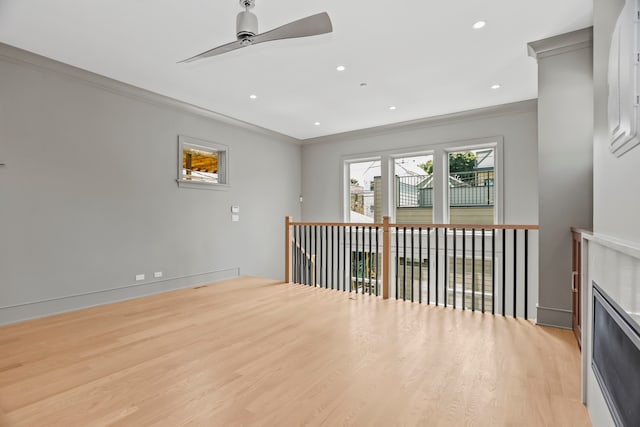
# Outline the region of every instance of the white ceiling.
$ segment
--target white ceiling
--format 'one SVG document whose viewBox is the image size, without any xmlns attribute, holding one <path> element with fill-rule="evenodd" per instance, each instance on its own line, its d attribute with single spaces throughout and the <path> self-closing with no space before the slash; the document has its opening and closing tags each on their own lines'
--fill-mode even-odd
<svg viewBox="0 0 640 427">
<path fill-rule="evenodd" d="M 177 64 L 178 61 L 235 39 L 235 16 L 241 9 L 237 0 L 0 0 L 0 41 L 23 49 L 300 139 L 309 138 L 537 97 L 537 64 L 527 56 L 526 43 L 592 25 L 592 0 L 388 0 L 366 1 L 340 0 L 311 1 L 289 0 L 256 0 L 255 12 L 262 32 L 317 12 L 328 11 L 335 31 L 328 35 L 266 43 L 189 64 Z M 487 26 L 480 31 L 470 28 L 478 20 L 487 20 Z M 495 83 L 503 85 L 498 91 L 489 87 Z M 338 64 L 347 68 L 342 72 L 335 71 Z M 251 93 L 259 97 L 254 100 L 248 99 Z"/>
</svg>

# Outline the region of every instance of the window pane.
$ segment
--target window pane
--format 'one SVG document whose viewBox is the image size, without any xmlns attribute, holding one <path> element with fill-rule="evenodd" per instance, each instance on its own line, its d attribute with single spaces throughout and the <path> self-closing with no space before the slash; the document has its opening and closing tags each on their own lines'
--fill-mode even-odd
<svg viewBox="0 0 640 427">
<path fill-rule="evenodd" d="M 399 158 L 395 159 L 394 166 L 395 184 L 394 182 L 395 204 L 394 202 L 396 223 L 414 223 L 429 224 L 433 223 L 433 155 L 425 155 L 423 156 L 418 156 Z"/>
<path fill-rule="evenodd" d="M 381 198 L 382 194 L 381 181 L 381 164 L 380 160 L 374 160 L 370 161 L 356 162 L 349 164 L 349 204 L 350 208 L 349 221 L 353 223 L 364 223 L 381 222 Z"/>
<path fill-rule="evenodd" d="M 448 159 L 449 163 L 448 188 L 449 194 L 449 224 L 494 224 L 494 167 L 495 153 L 493 149 L 482 149 L 449 153 Z"/>
<path fill-rule="evenodd" d="M 206 182 L 215 183 L 219 183 L 218 176 L 219 153 L 216 151 L 206 151 L 188 147 L 183 147 L 183 170 L 182 179 L 186 180 Z"/>
</svg>

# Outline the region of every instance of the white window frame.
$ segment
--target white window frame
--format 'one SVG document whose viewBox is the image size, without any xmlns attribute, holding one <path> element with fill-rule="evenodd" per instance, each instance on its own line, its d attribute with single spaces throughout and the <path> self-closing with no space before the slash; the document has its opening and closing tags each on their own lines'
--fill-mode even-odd
<svg viewBox="0 0 640 427">
<path fill-rule="evenodd" d="M 471 150 L 494 149 L 494 224 L 503 224 L 503 187 L 504 189 L 502 169 L 503 153 L 503 140 L 501 136 L 500 138 L 485 138 L 450 144 L 443 148 L 442 160 L 443 162 L 442 175 L 441 179 L 443 180 L 440 184 L 448 182 L 449 168 L 448 162 L 450 153 Z M 443 200 L 442 215 L 443 223 L 448 223 L 450 219 L 449 189 L 447 185 Z M 434 161 L 434 173 L 435 171 L 435 159 Z"/>
<path fill-rule="evenodd" d="M 230 188 L 229 179 L 229 146 L 218 143 L 183 135 L 178 135 L 177 183 L 179 187 L 186 188 L 217 190 L 227 190 Z M 189 180 L 183 179 L 183 149 L 190 148 L 211 152 L 217 152 L 218 156 L 218 183 Z"/>
<path fill-rule="evenodd" d="M 350 222 L 350 204 L 347 200 L 350 196 L 350 165 L 353 163 L 359 163 L 371 161 L 381 161 L 381 174 L 383 193 L 383 197 L 385 193 L 384 189 L 386 185 L 385 174 L 385 160 L 382 155 L 378 155 L 371 153 L 366 155 L 352 156 L 343 157 L 342 160 L 341 176 L 340 180 L 341 184 L 341 191 L 340 216 L 344 222 Z M 382 216 L 386 215 L 383 201 L 382 212 Z"/>
<path fill-rule="evenodd" d="M 396 222 L 396 214 L 397 210 L 396 201 L 395 171 L 395 163 L 397 159 L 410 157 L 425 156 L 433 155 L 434 169 L 435 174 L 436 151 L 432 148 L 424 150 L 418 151 L 404 151 L 399 154 L 394 153 L 389 155 L 390 165 L 390 184 L 392 188 L 389 189 L 390 200 L 391 204 L 389 205 L 390 211 L 389 215 L 392 222 Z M 433 195 L 434 205 L 432 209 L 432 222 L 435 223 L 435 215 L 437 196 L 439 192 L 436 186 L 437 182 L 434 174 L 434 193 Z"/>
</svg>

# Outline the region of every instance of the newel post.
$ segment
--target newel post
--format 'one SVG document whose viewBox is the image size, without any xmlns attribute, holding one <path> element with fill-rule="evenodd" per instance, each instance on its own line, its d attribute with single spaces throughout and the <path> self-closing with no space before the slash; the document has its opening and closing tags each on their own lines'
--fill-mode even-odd
<svg viewBox="0 0 640 427">
<path fill-rule="evenodd" d="M 383 283 L 383 290 L 382 294 L 384 300 L 389 298 L 390 263 L 390 237 L 389 228 L 390 216 L 384 216 L 383 219 L 383 275 L 382 279 Z"/>
<path fill-rule="evenodd" d="M 291 265 L 290 261 L 291 257 L 291 239 L 290 230 L 291 226 L 292 218 L 291 216 L 286 216 L 285 219 L 285 283 L 291 283 Z"/>
</svg>

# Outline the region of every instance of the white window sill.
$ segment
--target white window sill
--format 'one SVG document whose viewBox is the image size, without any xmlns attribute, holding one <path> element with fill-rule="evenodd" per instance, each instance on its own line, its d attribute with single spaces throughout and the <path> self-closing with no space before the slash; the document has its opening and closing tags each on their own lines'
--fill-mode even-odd
<svg viewBox="0 0 640 427">
<path fill-rule="evenodd" d="M 179 180 L 175 180 L 180 188 L 187 188 L 208 190 L 227 191 L 231 188 L 229 184 L 210 183 L 206 182 L 186 180 L 182 180 L 178 179 Z"/>
</svg>

